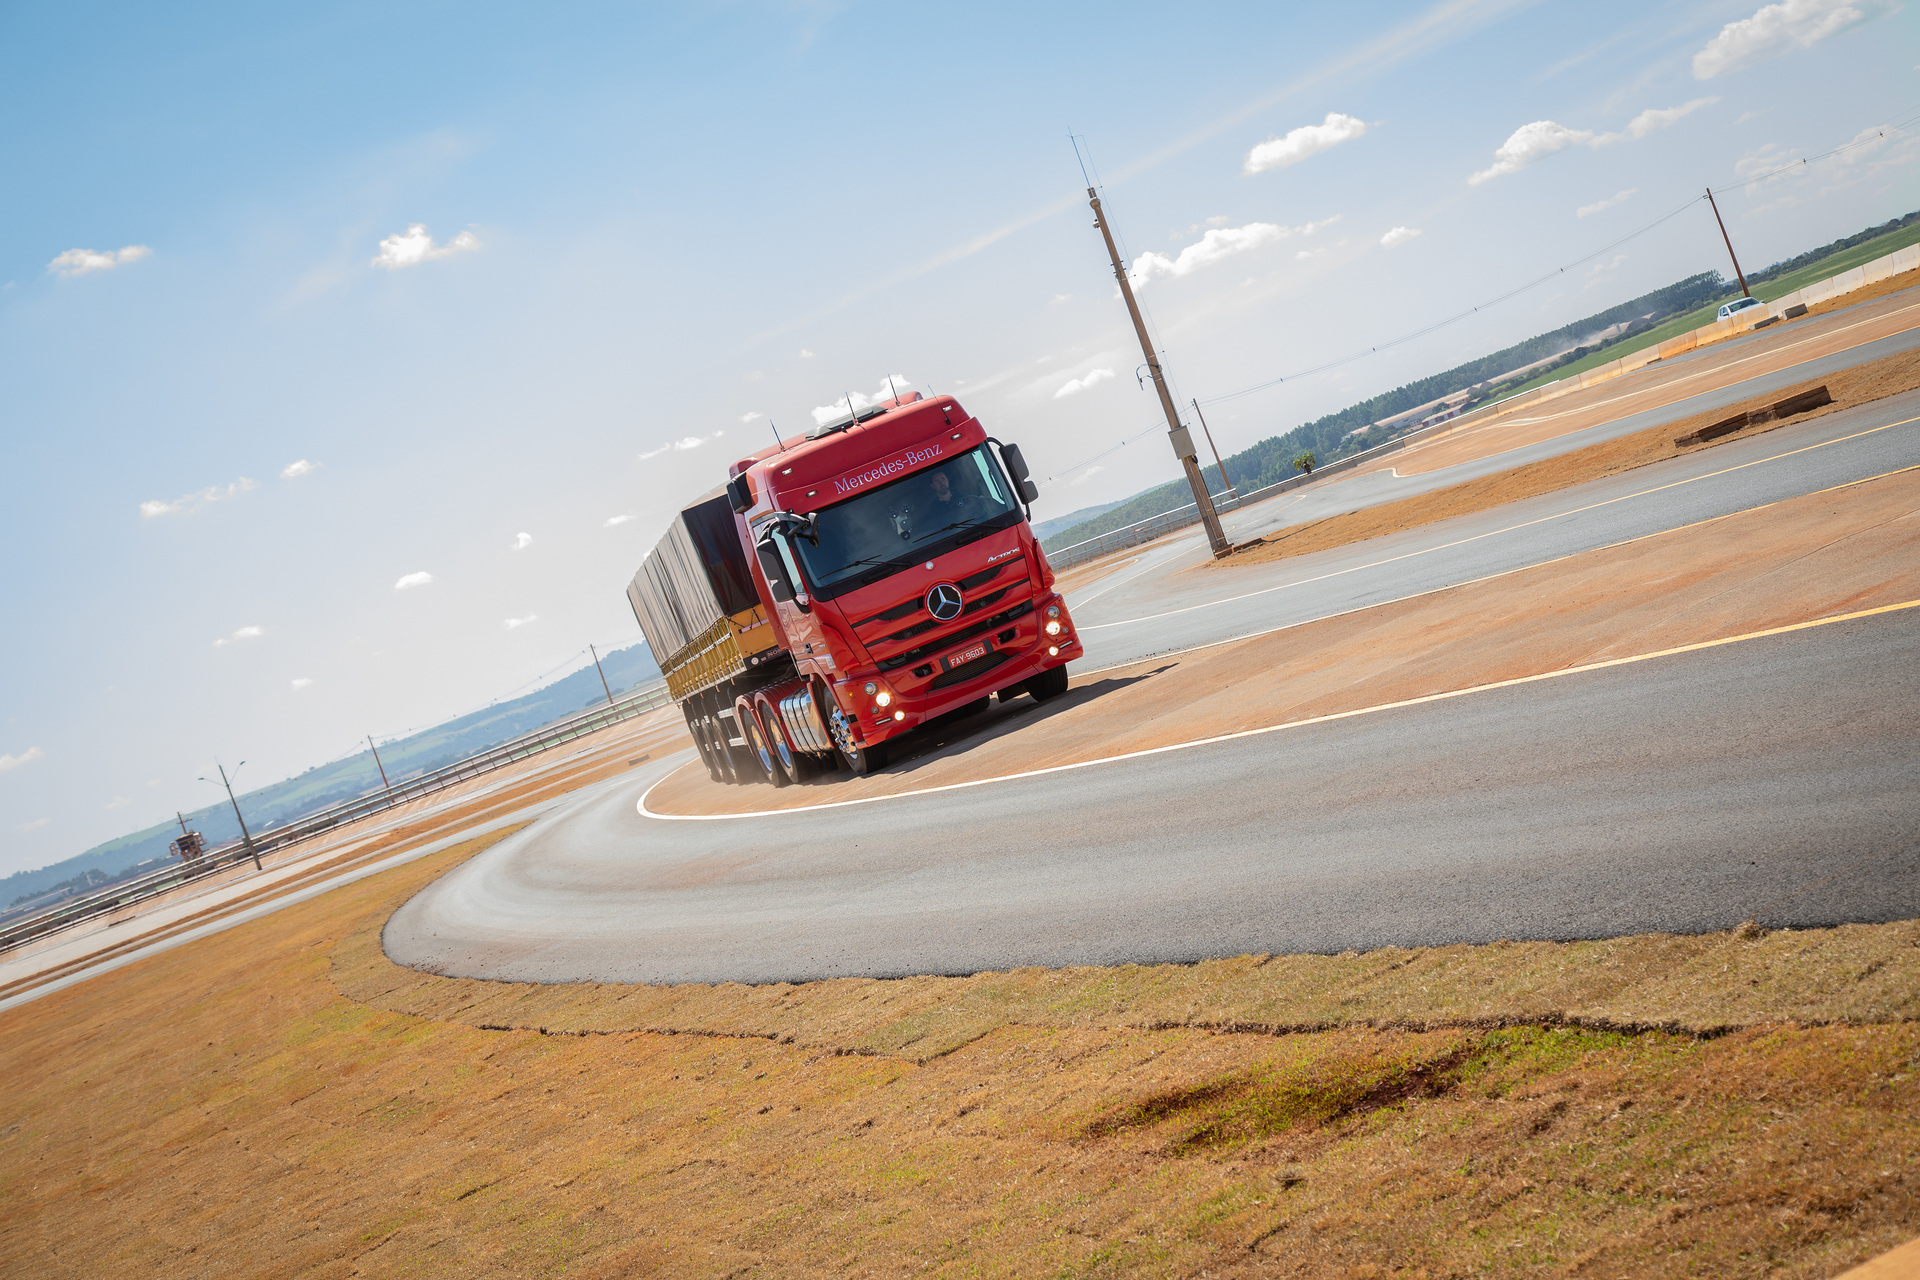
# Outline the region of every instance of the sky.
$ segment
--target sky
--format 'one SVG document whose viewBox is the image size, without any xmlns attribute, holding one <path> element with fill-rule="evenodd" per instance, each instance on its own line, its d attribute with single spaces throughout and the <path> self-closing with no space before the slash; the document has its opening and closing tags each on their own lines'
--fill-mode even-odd
<svg viewBox="0 0 1920 1280">
<path fill-rule="evenodd" d="M 1920 140 L 1906 121 L 1920 98 L 1917 10 L 1884 0 L 1702 0 L 1581 6 L 1490 0 L 1363 6 L 695 4 L 498 6 L 388 2 L 323 6 L 8 4 L 0 21 L 0 464 L 9 478 L 0 659 L 0 873 L 46 864 L 217 799 L 216 760 L 254 787 L 521 690 L 639 636 L 622 589 L 677 507 L 722 482 L 727 464 L 843 400 L 901 385 L 955 395 L 1000 438 L 1018 442 L 1043 485 L 1036 519 L 1122 498 L 1180 473 L 1153 427 L 1158 413 L 1090 212 L 1071 134 L 1080 136 L 1179 398 L 1208 401 L 1390 342 L 1552 272 L 1553 280 L 1409 343 L 1216 404 L 1206 416 L 1223 453 L 1727 260 L 1700 191 L 1713 185 L 1742 263 L 1752 269 L 1920 206 Z M 1849 150 L 1756 183 L 1746 180 L 1850 142 Z"/>
</svg>

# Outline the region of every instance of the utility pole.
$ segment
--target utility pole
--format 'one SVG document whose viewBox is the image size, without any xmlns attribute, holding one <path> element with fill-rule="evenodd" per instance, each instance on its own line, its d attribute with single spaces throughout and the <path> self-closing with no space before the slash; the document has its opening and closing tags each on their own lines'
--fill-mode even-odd
<svg viewBox="0 0 1920 1280">
<path fill-rule="evenodd" d="M 369 734 L 368 739 L 369 746 L 381 775 L 386 795 L 390 806 L 393 804 L 393 799 L 390 782 L 387 776 L 373 740 Z"/>
<path fill-rule="evenodd" d="M 1748 297 L 1752 296 L 1737 260 L 1722 218 L 1718 213 L 1717 206 L 1710 188 L 1706 188 L 1706 194 L 1727 248 L 1744 296 Z"/>
<path fill-rule="evenodd" d="M 593 657 L 596 669 L 600 676 L 609 705 L 614 705 L 614 699 L 600 663 L 594 646 L 590 643 L 590 652 Z"/>
<path fill-rule="evenodd" d="M 1198 465 L 1189 430 L 1181 424 L 1126 273 L 1094 187 L 1088 186 L 1087 194 L 1106 245 L 1121 293 L 1126 304 L 1168 423 L 1170 442 L 1185 471 L 1215 558 L 1223 558 L 1231 551 Z"/>
<path fill-rule="evenodd" d="M 1203 428 L 1203 432 L 1216 459 L 1216 466 L 1226 489 L 1233 490 L 1233 484 L 1224 469 L 1224 465 L 1218 452 L 1217 447 L 1211 436 L 1210 431 L 1198 404 L 1197 399 L 1193 399 L 1191 403 Z"/>
<path fill-rule="evenodd" d="M 225 787 L 232 807 L 242 832 L 244 845 L 252 859 L 257 870 L 263 869 L 255 846 L 237 804 L 228 775 L 225 773 L 224 766 L 217 763 L 221 779 L 221 784 Z M 245 764 L 244 759 L 236 767 L 236 771 Z M 203 777 L 199 780 L 212 782 Z"/>
</svg>

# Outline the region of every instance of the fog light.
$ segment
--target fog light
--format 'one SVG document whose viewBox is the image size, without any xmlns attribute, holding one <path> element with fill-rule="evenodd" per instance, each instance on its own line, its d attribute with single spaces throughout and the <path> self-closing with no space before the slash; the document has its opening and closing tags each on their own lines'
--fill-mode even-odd
<svg viewBox="0 0 1920 1280">
<path fill-rule="evenodd" d="M 893 717 L 896 721 L 904 720 L 905 716 L 904 710 L 895 710 Z"/>
<path fill-rule="evenodd" d="M 1058 646 L 1049 646 L 1048 652 L 1050 656 L 1058 656 L 1059 652 Z"/>
<path fill-rule="evenodd" d="M 1062 629 L 1062 624 L 1056 619 L 1048 621 L 1045 625 L 1045 630 L 1048 635 L 1053 636 L 1059 635 Z"/>
<path fill-rule="evenodd" d="M 890 692 L 883 689 L 876 694 L 875 701 L 877 705 L 883 708 L 891 704 L 892 696 Z"/>
</svg>

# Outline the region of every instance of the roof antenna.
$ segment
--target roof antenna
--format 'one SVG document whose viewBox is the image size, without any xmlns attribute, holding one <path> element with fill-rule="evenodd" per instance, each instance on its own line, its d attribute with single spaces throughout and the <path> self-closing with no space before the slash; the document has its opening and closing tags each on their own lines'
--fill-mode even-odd
<svg viewBox="0 0 1920 1280">
<path fill-rule="evenodd" d="M 887 380 L 891 396 L 897 403 L 898 397 L 898 392 L 891 375 L 887 375 Z"/>
<path fill-rule="evenodd" d="M 784 452 L 784 441 L 781 437 L 773 420 L 769 419 L 769 425 L 775 436 L 780 452 Z"/>
<path fill-rule="evenodd" d="M 1092 179 L 1088 176 L 1085 159 L 1082 157 L 1078 138 L 1070 130 L 1069 138 L 1074 148 L 1076 159 L 1082 170 L 1083 178 L 1090 190 L 1094 185 Z"/>
</svg>

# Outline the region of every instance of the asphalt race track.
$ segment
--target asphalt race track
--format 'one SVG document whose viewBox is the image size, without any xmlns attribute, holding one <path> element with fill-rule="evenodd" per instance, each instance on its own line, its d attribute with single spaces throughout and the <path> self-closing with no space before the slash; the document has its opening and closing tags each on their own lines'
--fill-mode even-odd
<svg viewBox="0 0 1920 1280">
<path fill-rule="evenodd" d="M 1363 543 L 1229 572 L 1181 572 L 1208 559 L 1197 531 L 1152 547 L 1134 564 L 1068 597 L 1088 655 L 1077 670 L 1089 671 L 1440 589 L 1920 464 L 1920 419 L 1920 392 L 1912 392 L 1746 438 L 1661 464 Z M 1331 514 L 1350 508 L 1336 491 L 1370 476 L 1328 487 L 1318 502 Z M 1249 523 L 1271 520 L 1263 511 L 1293 495 L 1235 514 Z M 1229 532 L 1237 541 L 1255 535 L 1229 519 Z M 1280 523 L 1290 524 L 1319 516 L 1289 513 Z M 1456 476 L 1453 467 L 1418 480 Z M 1393 491 L 1380 501 L 1407 496 Z"/>
<path fill-rule="evenodd" d="M 1906 611 L 1322 724 L 991 785 L 838 808 L 723 820 L 659 821 L 638 816 L 634 803 L 675 761 L 594 790 L 431 885 L 392 917 L 384 941 L 393 960 L 443 973 L 531 981 L 750 982 L 980 971 L 1018 966 L 1188 961 L 1213 956 L 1725 929 L 1752 915 L 1773 928 L 1920 916 L 1920 609 Z"/>
<path fill-rule="evenodd" d="M 539 981 L 769 981 L 976 971 L 1017 966 L 1183 961 L 1223 955 L 1723 929 L 1753 915 L 1769 926 L 1808 926 L 1920 916 L 1920 609 L 1895 613 L 1367 715 L 1033 777 L 851 806 L 717 820 L 661 820 L 636 811 L 643 792 L 682 761 L 666 760 L 566 800 L 547 817 L 430 886 L 392 917 L 384 941 L 395 961 L 457 975 Z M 1401 598 L 1920 464 L 1920 393 L 1909 393 L 1571 489 L 1358 545 L 1230 573 L 1183 571 L 1205 558 L 1196 536 L 1172 540 L 1072 599 L 1093 669 Z"/>
</svg>

